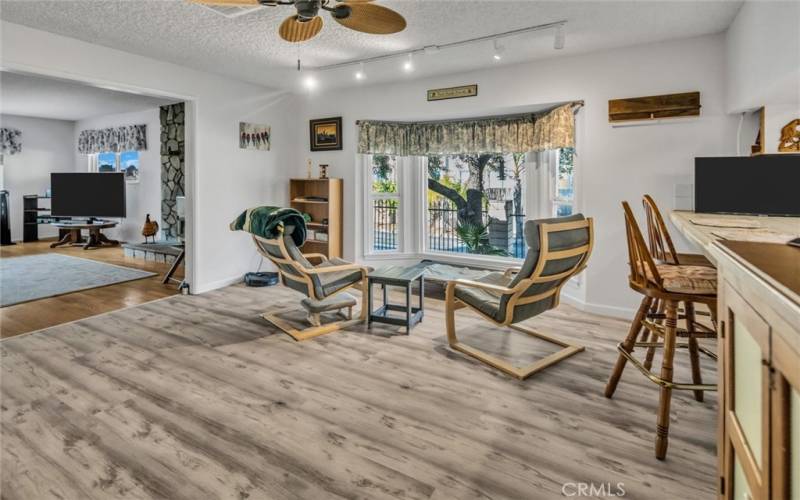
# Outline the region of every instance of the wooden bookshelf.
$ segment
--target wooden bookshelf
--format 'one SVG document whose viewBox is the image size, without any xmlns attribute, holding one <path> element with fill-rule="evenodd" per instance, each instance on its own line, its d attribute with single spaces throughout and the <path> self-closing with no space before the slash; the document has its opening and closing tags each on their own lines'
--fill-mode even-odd
<svg viewBox="0 0 800 500">
<path fill-rule="evenodd" d="M 304 253 L 320 253 L 329 257 L 342 257 L 342 227 L 343 209 L 342 205 L 343 189 L 342 179 L 291 179 L 289 196 L 291 207 L 301 212 L 309 213 L 312 219 L 307 225 L 308 229 L 317 233 L 326 233 L 329 241 L 322 241 L 316 238 L 309 237 L 302 248 Z M 328 220 L 328 224 L 322 224 L 324 219 Z"/>
</svg>

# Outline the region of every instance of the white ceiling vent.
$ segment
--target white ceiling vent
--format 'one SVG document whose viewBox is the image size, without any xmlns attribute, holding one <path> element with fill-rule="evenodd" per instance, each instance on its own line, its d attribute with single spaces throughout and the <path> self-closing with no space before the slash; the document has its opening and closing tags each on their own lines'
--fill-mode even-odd
<svg viewBox="0 0 800 500">
<path fill-rule="evenodd" d="M 241 6 L 219 5 L 199 4 L 204 7 L 217 13 L 227 18 L 234 18 L 253 12 L 262 8 L 260 5 L 250 6 Z"/>
</svg>

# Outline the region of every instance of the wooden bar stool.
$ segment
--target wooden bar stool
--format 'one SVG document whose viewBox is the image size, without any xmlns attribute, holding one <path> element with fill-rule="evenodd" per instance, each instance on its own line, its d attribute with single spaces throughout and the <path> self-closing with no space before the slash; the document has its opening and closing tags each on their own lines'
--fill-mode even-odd
<svg viewBox="0 0 800 500">
<path fill-rule="evenodd" d="M 669 419 L 672 390 L 691 390 L 695 391 L 716 390 L 716 384 L 703 384 L 700 378 L 699 362 L 693 362 L 693 383 L 673 382 L 673 362 L 676 348 L 689 348 L 699 338 L 716 338 L 716 331 L 695 321 L 694 308 L 696 303 L 705 304 L 712 312 L 716 310 L 716 296 L 717 284 L 716 271 L 712 267 L 662 263 L 657 264 L 652 257 L 628 203 L 623 201 L 630 269 L 629 286 L 644 296 L 625 340 L 617 346 L 620 354 L 608 381 L 605 391 L 606 397 L 612 398 L 627 362 L 631 362 L 649 379 L 660 386 L 660 393 L 655 446 L 655 456 L 662 461 L 665 457 L 668 445 Z M 664 349 L 662 365 L 660 375 L 655 374 L 633 355 L 635 347 Z M 638 333 L 643 328 L 663 339 L 663 343 L 651 342 L 637 342 Z M 659 302 L 659 310 L 663 310 L 663 316 L 647 317 L 655 300 Z M 715 358 L 712 352 L 698 346 L 696 350 Z M 679 319 L 685 319 L 686 328 L 678 328 Z M 678 308 L 683 303 L 685 315 L 679 315 Z M 677 338 L 688 338 L 687 343 L 677 343 Z M 716 323 L 712 314 L 712 323 Z"/>
<path fill-rule="evenodd" d="M 704 255 L 698 254 L 677 253 L 670 234 L 655 200 L 650 195 L 645 194 L 642 200 L 645 216 L 650 254 L 657 264 L 690 265 L 712 267 L 714 266 Z M 700 372 L 697 339 L 689 338 L 689 349 L 693 373 L 697 373 L 696 378 L 700 381 Z M 654 299 L 648 314 L 648 319 L 654 320 L 659 323 L 663 322 L 664 314 L 664 302 Z M 641 341 L 657 342 L 659 338 L 645 328 L 641 328 Z M 651 367 L 656 348 L 652 347 L 647 349 L 644 365 L 649 371 Z M 711 313 L 704 311 L 697 311 L 692 308 L 690 312 L 696 315 L 707 316 Z M 695 397 L 697 401 L 703 401 L 703 391 L 695 391 Z M 687 312 L 679 309 L 679 315 Z"/>
</svg>

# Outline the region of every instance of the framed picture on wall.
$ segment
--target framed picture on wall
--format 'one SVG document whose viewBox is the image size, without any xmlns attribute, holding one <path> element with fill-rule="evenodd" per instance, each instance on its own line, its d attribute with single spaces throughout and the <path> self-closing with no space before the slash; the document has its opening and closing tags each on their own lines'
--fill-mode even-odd
<svg viewBox="0 0 800 500">
<path fill-rule="evenodd" d="M 311 151 L 342 150 L 342 117 L 331 118 L 310 120 L 310 147 Z"/>
<path fill-rule="evenodd" d="M 239 143 L 241 149 L 247 149 L 265 151 L 269 151 L 271 146 L 271 126 L 265 125 L 240 122 L 239 127 Z"/>
</svg>

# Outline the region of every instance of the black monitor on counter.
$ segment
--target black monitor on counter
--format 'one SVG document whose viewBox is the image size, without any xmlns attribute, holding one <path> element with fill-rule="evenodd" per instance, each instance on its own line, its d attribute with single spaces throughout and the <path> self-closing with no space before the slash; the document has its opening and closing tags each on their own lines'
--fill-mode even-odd
<svg viewBox="0 0 800 500">
<path fill-rule="evenodd" d="M 695 198 L 694 208 L 696 212 L 788 216 L 800 216 L 800 155 L 788 154 L 777 154 L 746 157 L 708 157 L 695 159 L 695 180 L 694 184 Z"/>
<path fill-rule="evenodd" d="M 77 217 L 103 217 L 122 218 L 126 217 L 126 205 L 124 173 L 51 173 L 51 212 L 52 216 Z"/>
</svg>

